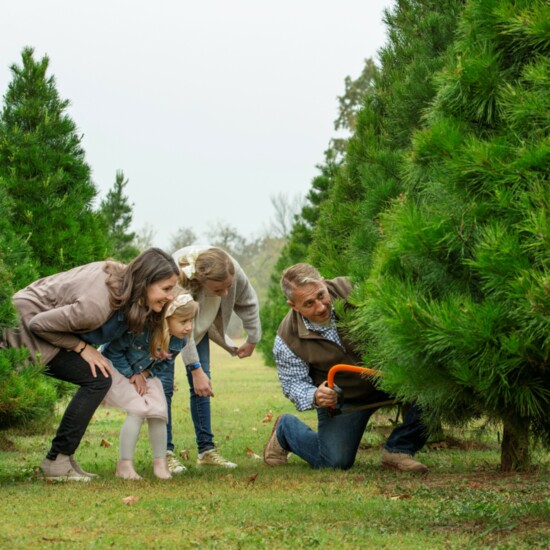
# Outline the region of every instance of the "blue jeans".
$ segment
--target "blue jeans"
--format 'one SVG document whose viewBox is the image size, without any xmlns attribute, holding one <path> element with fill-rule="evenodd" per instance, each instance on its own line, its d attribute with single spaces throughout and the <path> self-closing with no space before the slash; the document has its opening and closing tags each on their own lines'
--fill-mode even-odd
<svg viewBox="0 0 550 550">
<path fill-rule="evenodd" d="M 167 415 L 168 419 L 166 429 L 167 427 L 167 450 L 173 452 L 175 448 L 172 438 L 172 416 L 171 407 L 174 390 L 174 361 L 169 362 L 167 361 L 164 368 L 157 375 L 162 384 L 167 403 Z"/>
<path fill-rule="evenodd" d="M 215 448 L 211 426 L 211 418 L 210 397 L 203 397 L 199 396 L 194 392 L 192 375 L 188 373 L 187 376 L 190 388 L 190 408 L 196 437 L 196 441 L 199 453 Z M 210 379 L 210 364 L 209 341 L 208 335 L 205 335 L 197 345 L 196 345 L 201 365 L 203 370 Z"/>
<path fill-rule="evenodd" d="M 328 409 L 322 408 L 317 410 L 318 420 L 318 432 L 314 431 L 295 416 L 287 414 L 282 416 L 277 427 L 277 438 L 283 448 L 296 454 L 306 461 L 314 468 L 331 468 L 348 469 L 352 467 L 364 432 L 369 419 L 376 409 L 367 409 L 333 417 L 329 416 Z M 404 422 L 393 430 L 384 446 L 385 450 L 412 455 L 419 450 L 426 442 L 428 435 L 420 420 L 420 413 L 417 406 L 413 405 L 405 417 Z M 361 405 L 359 404 L 348 405 L 344 404 L 342 410 Z"/>
</svg>

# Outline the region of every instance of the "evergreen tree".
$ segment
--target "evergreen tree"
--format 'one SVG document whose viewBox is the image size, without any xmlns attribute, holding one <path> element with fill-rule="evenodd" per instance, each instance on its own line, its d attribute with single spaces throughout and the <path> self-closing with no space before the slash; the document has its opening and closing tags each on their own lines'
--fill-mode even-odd
<svg viewBox="0 0 550 550">
<path fill-rule="evenodd" d="M 38 62 L 33 57 L 33 49 L 25 48 L 22 53 L 22 66 L 11 65 L 13 78 L 4 97 L 4 105 L 0 122 L 0 176 L 13 204 L 13 224 L 18 233 L 28 242 L 37 261 L 40 275 L 47 275 L 105 257 L 109 250 L 107 232 L 98 213 L 90 208 L 97 191 L 90 179 L 90 168 L 86 163 L 75 124 L 65 112 L 69 102 L 60 99 L 53 78 L 46 75 L 49 62 L 47 55 Z"/>
<path fill-rule="evenodd" d="M 444 64 L 448 47 L 453 41 L 462 2 L 455 0 L 400 0 L 392 10 L 386 10 L 385 19 L 389 40 L 380 52 L 381 69 L 376 71 L 363 99 L 364 108 L 358 113 L 354 126 L 355 131 L 348 143 L 345 158 L 330 190 L 328 199 L 323 202 L 309 252 L 311 261 L 328 277 L 345 274 L 364 278 L 370 269 L 372 252 L 380 236 L 378 217 L 403 190 L 401 175 L 404 158 L 407 153 L 413 131 L 419 127 L 423 113 L 435 96 L 435 85 L 431 78 Z"/>
<path fill-rule="evenodd" d="M 403 194 L 394 200 L 391 208 L 381 216 L 382 240 L 374 253 L 371 277 L 362 287 L 362 307 L 352 325 L 356 341 L 363 342 L 366 363 L 383 370 L 382 386 L 392 393 L 420 402 L 432 418 L 460 423 L 482 414 L 504 422 L 501 464 L 503 470 L 525 469 L 529 463 L 529 435 L 534 434 L 550 449 L 550 217 L 550 8 L 547 1 L 473 0 L 467 4 L 449 62 L 437 79 L 437 95 L 427 115 L 425 128 L 414 135 L 412 151 L 405 165 Z"/>
<path fill-rule="evenodd" d="M 346 148 L 347 139 L 340 138 L 332 140 L 325 154 L 325 162 L 317 166 L 320 174 L 314 178 L 300 213 L 296 216 L 289 236 L 282 249 L 271 276 L 267 293 L 267 299 L 261 308 L 260 314 L 263 335 L 258 347 L 268 365 L 274 366 L 272 348 L 278 326 L 288 310 L 288 306 L 280 288 L 279 281 L 283 270 L 293 264 L 307 260 L 313 239 L 313 232 L 319 219 L 322 205 L 329 196 L 329 191 L 333 185 L 339 171 L 342 160 L 342 155 Z M 345 93 L 338 97 L 339 105 L 339 113 L 334 125 L 335 130 L 343 129 L 350 131 L 355 128 L 357 114 L 364 101 L 364 96 L 371 87 L 376 71 L 376 67 L 371 59 L 367 59 L 359 79 L 353 80 L 348 76 L 345 80 Z"/>
<path fill-rule="evenodd" d="M 41 418 L 53 412 L 56 396 L 55 386 L 46 376 L 36 376 L 41 372 L 42 368 L 28 363 L 28 350 L 20 349 L 0 348 L 0 428 L 21 424 L 33 419 Z M 0 335 L 4 328 L 16 326 L 17 322 L 16 312 L 12 304 L 12 297 L 16 289 L 21 288 L 36 279 L 37 273 L 32 260 L 32 254 L 27 244 L 20 239 L 11 225 L 11 202 L 6 194 L 0 178 Z"/>
<path fill-rule="evenodd" d="M 128 231 L 132 222 L 132 211 L 133 205 L 129 203 L 128 198 L 124 193 L 125 188 L 128 184 L 128 180 L 124 178 L 124 174 L 122 170 L 117 170 L 116 175 L 115 182 L 112 189 L 108 193 L 105 199 L 101 200 L 100 211 L 107 225 L 108 234 L 111 242 L 112 250 L 112 256 L 116 259 L 124 263 L 130 262 L 133 258 L 139 254 L 139 249 L 134 244 L 136 237 L 136 233 Z"/>
</svg>

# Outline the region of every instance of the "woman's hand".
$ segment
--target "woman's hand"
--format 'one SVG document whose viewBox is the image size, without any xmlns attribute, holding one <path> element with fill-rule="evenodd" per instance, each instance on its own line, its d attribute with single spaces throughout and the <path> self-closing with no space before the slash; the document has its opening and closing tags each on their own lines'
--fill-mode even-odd
<svg viewBox="0 0 550 550">
<path fill-rule="evenodd" d="M 130 383 L 134 385 L 136 390 L 140 396 L 144 396 L 147 391 L 147 382 L 144 376 L 140 373 L 132 375 L 129 379 Z"/>
<path fill-rule="evenodd" d="M 203 397 L 214 397 L 213 389 L 209 378 L 201 367 L 192 371 L 193 388 L 196 395 Z"/>
<path fill-rule="evenodd" d="M 240 359 L 251 356 L 254 351 L 256 344 L 252 343 L 247 343 L 247 342 L 242 345 L 236 350 L 236 354 Z"/>
<path fill-rule="evenodd" d="M 77 351 L 83 350 L 78 354 L 89 364 L 93 378 L 97 377 L 97 368 L 102 373 L 104 377 L 108 378 L 112 370 L 109 360 L 102 355 L 98 350 L 91 345 L 81 342 L 73 351 L 79 352 Z"/>
</svg>

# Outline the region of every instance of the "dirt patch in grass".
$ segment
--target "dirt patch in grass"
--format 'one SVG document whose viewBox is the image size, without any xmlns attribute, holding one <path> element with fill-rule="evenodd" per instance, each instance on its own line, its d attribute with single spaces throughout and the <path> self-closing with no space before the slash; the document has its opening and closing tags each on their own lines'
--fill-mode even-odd
<svg viewBox="0 0 550 550">
<path fill-rule="evenodd" d="M 0 435 L 0 451 L 5 452 L 14 452 L 18 449 L 17 448 L 13 441 L 12 441 L 4 436 Z"/>
</svg>

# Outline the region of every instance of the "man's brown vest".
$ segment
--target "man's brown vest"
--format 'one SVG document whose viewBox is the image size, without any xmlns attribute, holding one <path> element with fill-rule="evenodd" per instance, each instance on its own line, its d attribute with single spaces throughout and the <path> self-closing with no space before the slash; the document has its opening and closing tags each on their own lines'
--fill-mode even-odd
<svg viewBox="0 0 550 550">
<path fill-rule="evenodd" d="M 329 369 L 336 364 L 360 365 L 360 358 L 356 353 L 353 346 L 341 329 L 338 329 L 343 348 L 332 342 L 325 339 L 319 334 L 306 328 L 301 314 L 291 309 L 279 326 L 278 335 L 295 355 L 302 359 L 309 365 L 311 378 L 316 386 L 326 381 Z M 355 373 L 339 372 L 334 382 L 344 391 L 345 402 L 370 401 L 378 392 L 370 381 Z M 346 300 L 353 288 L 348 278 L 339 277 L 326 282 L 332 300 L 341 299 Z"/>
</svg>

